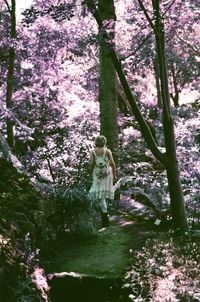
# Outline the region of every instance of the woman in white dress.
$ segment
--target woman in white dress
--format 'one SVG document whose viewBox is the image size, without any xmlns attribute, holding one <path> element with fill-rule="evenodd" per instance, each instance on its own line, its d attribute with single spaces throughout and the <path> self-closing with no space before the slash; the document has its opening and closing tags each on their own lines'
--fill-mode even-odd
<svg viewBox="0 0 200 302">
<path fill-rule="evenodd" d="M 95 148 L 91 151 L 90 155 L 90 159 L 89 166 L 90 177 L 92 177 L 93 182 L 89 192 L 91 195 L 93 200 L 97 201 L 101 209 L 102 215 L 102 227 L 106 227 L 109 226 L 109 217 L 107 211 L 107 206 L 106 199 L 110 199 L 110 200 L 114 199 L 113 183 L 116 179 L 116 170 L 115 163 L 113 159 L 112 153 L 106 146 L 107 141 L 105 137 L 100 135 L 95 138 Z"/>
</svg>

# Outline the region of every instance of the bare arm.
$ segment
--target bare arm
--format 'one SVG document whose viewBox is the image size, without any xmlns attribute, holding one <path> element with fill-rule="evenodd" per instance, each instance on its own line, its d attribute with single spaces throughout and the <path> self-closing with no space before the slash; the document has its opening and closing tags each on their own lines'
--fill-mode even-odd
<svg viewBox="0 0 200 302">
<path fill-rule="evenodd" d="M 116 167 L 113 157 L 112 152 L 108 149 L 107 153 L 109 161 L 110 161 L 110 165 L 112 169 L 113 175 L 114 180 L 116 180 L 117 177 L 116 172 Z"/>
<path fill-rule="evenodd" d="M 95 165 L 94 155 L 92 150 L 90 154 L 89 165 L 89 173 L 90 177 L 92 177 L 92 173 Z"/>
</svg>

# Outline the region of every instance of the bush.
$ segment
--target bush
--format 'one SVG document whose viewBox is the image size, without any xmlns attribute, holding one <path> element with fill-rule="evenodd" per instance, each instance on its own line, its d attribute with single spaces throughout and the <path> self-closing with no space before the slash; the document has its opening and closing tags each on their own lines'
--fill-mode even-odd
<svg viewBox="0 0 200 302">
<path fill-rule="evenodd" d="M 160 238 L 152 240 L 148 240 L 145 247 L 143 247 L 142 251 L 131 254 L 133 263 L 131 271 L 128 271 L 125 277 L 123 287 L 129 289 L 130 297 L 129 301 L 140 302 L 152 301 L 156 302 L 169 301 L 199 301 L 200 297 L 200 280 L 199 276 L 200 262 L 200 251 L 198 242 L 194 242 L 188 238 L 184 237 L 178 240 L 173 236 L 163 234 Z"/>
</svg>

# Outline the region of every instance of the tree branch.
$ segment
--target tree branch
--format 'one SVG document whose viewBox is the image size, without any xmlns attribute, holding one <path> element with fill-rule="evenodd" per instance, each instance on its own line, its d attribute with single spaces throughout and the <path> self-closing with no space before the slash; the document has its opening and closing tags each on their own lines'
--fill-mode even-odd
<svg viewBox="0 0 200 302">
<path fill-rule="evenodd" d="M 192 46 L 190 42 L 184 39 L 176 34 L 175 34 L 178 40 L 183 42 L 184 43 L 193 51 L 194 51 L 194 53 L 198 56 L 200 56 L 200 52 L 197 47 L 197 50 L 193 45 Z"/>
<path fill-rule="evenodd" d="M 12 12 L 8 2 L 7 0 L 3 0 L 5 3 L 7 7 L 10 14 L 12 13 L 10 12 Z"/>
<path fill-rule="evenodd" d="M 135 54 L 145 43 L 150 37 L 151 36 L 153 32 L 150 32 L 146 38 L 144 38 L 144 39 L 140 44 L 135 50 L 133 50 L 135 51 L 130 54 L 124 57 L 122 57 L 121 56 L 120 61 L 123 61 L 130 57 L 135 55 Z"/>
<path fill-rule="evenodd" d="M 164 12 L 162 16 L 163 17 L 172 6 L 175 2 L 177 0 L 173 0 L 172 2 Z"/>
<path fill-rule="evenodd" d="M 6 161 L 10 162 L 13 166 L 14 167 L 16 168 L 19 173 L 26 173 L 24 168 L 20 161 L 17 158 L 12 152 L 12 151 L 6 140 L 4 138 L 1 132 L 0 133 L 0 149 L 2 152 L 3 157 Z"/>
<path fill-rule="evenodd" d="M 137 0 L 139 4 L 141 9 L 144 13 L 150 25 L 154 32 L 155 32 L 155 27 L 146 9 L 144 6 L 142 1 L 141 0 Z"/>
<path fill-rule="evenodd" d="M 120 58 L 121 61 L 123 61 L 132 56 L 135 55 L 135 54 L 144 44 L 151 36 L 153 32 L 154 31 L 150 32 L 146 38 L 144 38 L 144 39 L 136 49 L 134 52 L 124 57 Z M 173 0 L 171 4 L 169 6 L 164 12 L 162 16 L 163 19 L 164 16 L 168 11 L 174 3 L 176 0 Z M 195 52 L 195 49 L 194 50 Z"/>
<path fill-rule="evenodd" d="M 20 120 L 13 114 L 12 110 L 8 109 L 9 108 L 4 108 L 2 104 L 1 103 L 0 101 L 0 107 L 1 111 L 5 113 L 6 116 L 10 116 L 10 119 L 14 120 L 14 123 L 18 125 L 19 127 L 25 131 L 26 131 L 27 134 L 31 135 L 32 133 L 32 129 L 20 122 Z"/>
</svg>

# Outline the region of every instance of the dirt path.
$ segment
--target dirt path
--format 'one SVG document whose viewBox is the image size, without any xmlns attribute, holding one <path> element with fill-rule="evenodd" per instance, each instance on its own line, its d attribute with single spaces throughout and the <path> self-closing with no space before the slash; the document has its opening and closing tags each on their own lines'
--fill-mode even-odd
<svg viewBox="0 0 200 302">
<path fill-rule="evenodd" d="M 131 255 L 131 250 L 140 249 L 144 244 L 146 239 L 152 236 L 152 232 L 148 232 L 147 228 L 139 226 L 130 221 L 126 221 L 119 216 L 111 216 L 110 221 L 110 227 L 101 229 L 98 232 L 97 236 L 83 240 L 80 238 L 77 240 L 65 242 L 64 241 L 60 248 L 54 253 L 54 257 L 52 258 L 47 266 L 47 272 L 50 273 L 73 272 L 87 276 L 105 278 L 122 278 L 125 272 L 130 267 L 131 263 L 130 259 Z"/>
<path fill-rule="evenodd" d="M 107 228 L 99 229 L 98 233 L 93 237 L 86 238 L 74 237 L 64 237 L 58 241 L 58 247 L 54 246 L 54 255 L 49 259 L 49 263 L 46 265 L 45 270 L 48 275 L 48 282 L 50 286 L 50 297 L 52 302 L 103 302 L 127 301 L 123 299 L 128 294 L 123 292 L 128 289 L 122 289 L 122 281 L 125 274 L 131 267 L 131 252 L 135 250 L 140 250 L 145 244 L 146 239 L 156 235 L 149 227 L 132 221 L 131 212 L 136 204 L 129 204 L 127 208 L 124 203 L 123 208 L 119 209 L 110 217 L 110 226 Z"/>
</svg>

